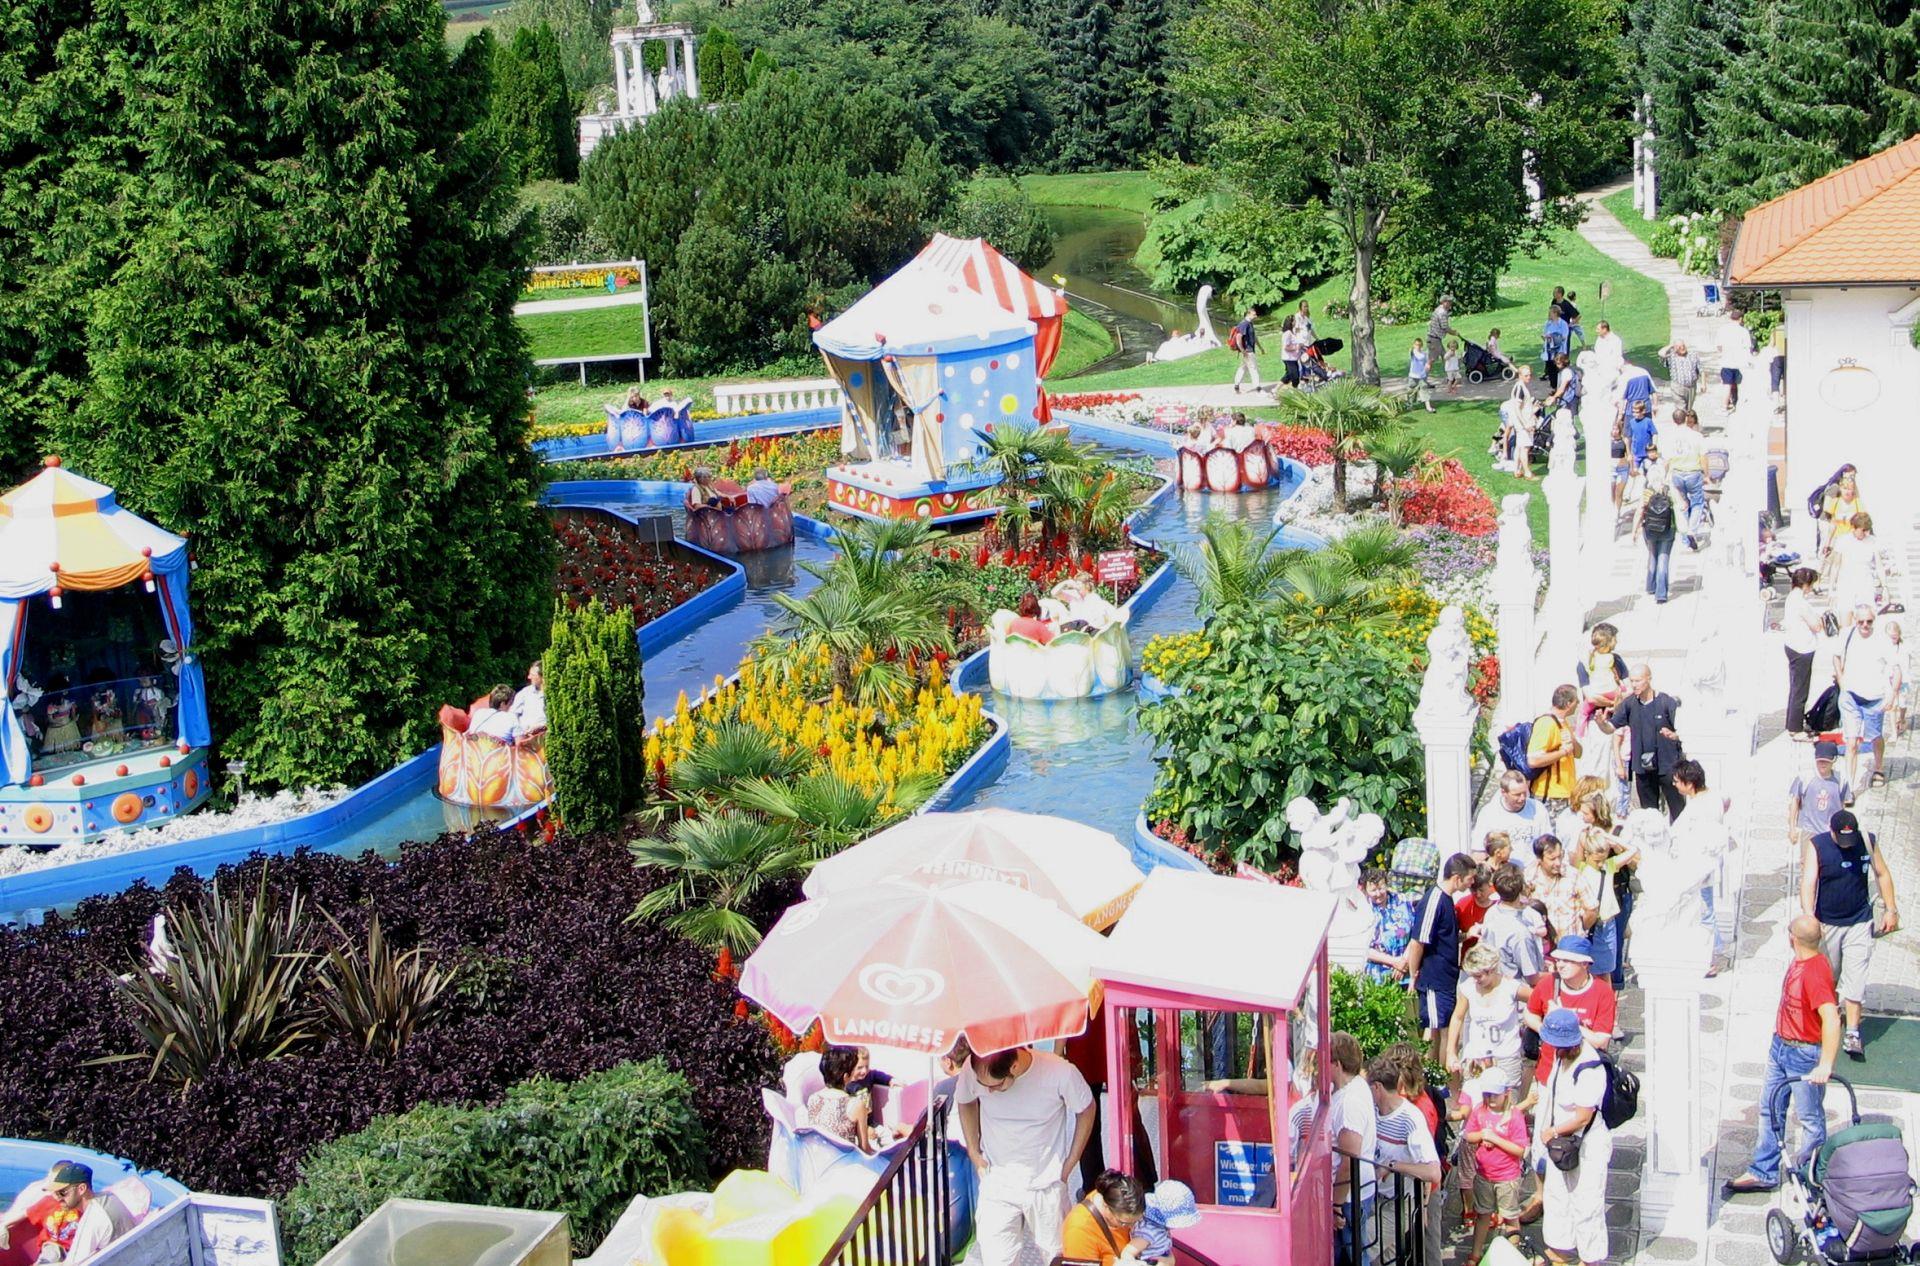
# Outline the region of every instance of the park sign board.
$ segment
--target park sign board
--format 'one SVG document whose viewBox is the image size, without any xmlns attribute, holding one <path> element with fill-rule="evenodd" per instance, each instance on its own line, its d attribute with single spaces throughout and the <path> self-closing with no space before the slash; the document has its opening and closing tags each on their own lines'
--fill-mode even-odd
<svg viewBox="0 0 1920 1266">
<path fill-rule="evenodd" d="M 652 355 L 650 320 L 650 291 L 646 262 L 639 259 L 578 263 L 533 268 L 526 293 L 555 289 L 596 289 L 602 293 L 520 301 L 514 308 L 515 318 L 538 318 L 603 309 L 631 308 L 635 348 L 614 351 L 539 357 L 533 362 L 540 366 L 579 364 L 582 387 L 586 385 L 586 365 L 592 363 L 634 360 L 638 368 L 637 377 L 644 381 L 644 361 Z"/>
<path fill-rule="evenodd" d="M 1103 551 L 1096 558 L 1096 574 L 1099 580 L 1113 584 L 1131 583 L 1138 579 L 1138 562 L 1132 550 Z"/>
</svg>

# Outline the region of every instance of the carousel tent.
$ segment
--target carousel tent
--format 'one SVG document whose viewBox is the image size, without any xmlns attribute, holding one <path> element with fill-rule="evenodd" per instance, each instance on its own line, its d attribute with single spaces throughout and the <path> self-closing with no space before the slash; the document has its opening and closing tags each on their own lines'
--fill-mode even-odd
<svg viewBox="0 0 1920 1266">
<path fill-rule="evenodd" d="M 193 632 L 187 605 L 188 550 L 186 541 L 119 507 L 113 489 L 65 470 L 51 457 L 39 475 L 0 498 L 0 691 L 9 706 L 0 707 L 0 782 L 20 782 L 29 775 L 27 740 L 11 701 L 27 629 L 28 600 L 60 591 L 104 591 L 152 579 L 168 633 L 178 651 L 178 736 L 194 748 L 210 744 L 204 680 L 197 656 L 191 650 Z"/>
<path fill-rule="evenodd" d="M 1062 326 L 1068 305 L 1063 291 L 1042 285 L 982 238 L 961 239 L 938 233 L 916 258 L 917 262 L 959 278 L 966 287 L 996 303 L 1000 308 L 1034 322 L 1035 329 L 1035 377 L 1045 379 L 1061 344 Z"/>
<path fill-rule="evenodd" d="M 922 480 L 943 480 L 948 461 L 966 461 L 980 430 L 1002 420 L 1032 421 L 1038 415 L 1033 368 L 1035 325 L 971 289 L 953 275 L 916 259 L 882 282 L 835 319 L 814 331 L 813 339 L 850 402 L 842 436 L 842 453 L 864 461 L 881 455 L 894 401 L 904 401 L 911 415 L 912 464 Z"/>
</svg>

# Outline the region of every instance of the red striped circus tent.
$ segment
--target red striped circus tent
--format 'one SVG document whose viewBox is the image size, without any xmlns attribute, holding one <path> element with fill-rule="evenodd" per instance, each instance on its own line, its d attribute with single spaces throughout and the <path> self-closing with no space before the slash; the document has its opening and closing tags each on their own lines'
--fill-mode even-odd
<svg viewBox="0 0 1920 1266">
<path fill-rule="evenodd" d="M 959 278 L 966 286 L 990 299 L 1006 311 L 1034 322 L 1036 378 L 1044 380 L 1060 348 L 1063 322 L 1068 306 L 1065 292 L 1039 283 L 982 238 L 961 239 L 937 233 L 915 261 Z M 1043 419 L 1049 413 L 1044 388 L 1039 394 Z"/>
</svg>

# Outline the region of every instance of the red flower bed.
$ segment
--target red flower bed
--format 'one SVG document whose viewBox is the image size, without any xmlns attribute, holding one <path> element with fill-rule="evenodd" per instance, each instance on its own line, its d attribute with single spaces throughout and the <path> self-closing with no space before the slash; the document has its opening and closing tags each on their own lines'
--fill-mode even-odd
<svg viewBox="0 0 1920 1266">
<path fill-rule="evenodd" d="M 1082 393 L 1048 394 L 1052 407 L 1071 411 L 1136 402 L 1141 398 L 1138 392 L 1080 392 Z"/>
<path fill-rule="evenodd" d="M 1330 466 L 1333 462 L 1333 441 L 1326 433 L 1308 428 L 1296 427 L 1262 422 L 1255 427 L 1256 434 L 1279 454 L 1310 467 Z"/>
<path fill-rule="evenodd" d="M 1473 667 L 1473 674 L 1470 690 L 1471 695 L 1482 708 L 1491 708 L 1498 697 L 1500 686 L 1500 663 L 1497 655 L 1489 654 L 1476 661 Z"/>
<path fill-rule="evenodd" d="M 1432 524 L 1446 527 L 1467 536 L 1484 536 L 1496 531 L 1497 515 L 1493 502 L 1457 459 L 1447 459 L 1432 466 L 1426 477 L 1404 481 L 1403 522 L 1409 527 Z"/>
<path fill-rule="evenodd" d="M 642 540 L 632 524 L 603 512 L 563 509 L 553 514 L 554 529 L 561 547 L 555 589 L 574 609 L 596 597 L 612 607 L 632 609 L 636 626 L 655 619 L 718 582 L 726 574 L 720 567 L 669 542 L 657 544 Z"/>
</svg>

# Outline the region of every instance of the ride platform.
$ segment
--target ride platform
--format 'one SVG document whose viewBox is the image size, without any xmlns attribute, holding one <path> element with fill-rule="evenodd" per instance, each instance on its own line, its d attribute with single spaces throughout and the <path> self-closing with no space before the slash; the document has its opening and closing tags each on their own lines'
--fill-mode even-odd
<svg viewBox="0 0 1920 1266">
<path fill-rule="evenodd" d="M 70 763 L 34 774 L 26 783 L 0 785 L 0 844 L 37 847 L 98 840 L 114 833 L 157 826 L 199 808 L 211 792 L 206 748 L 150 747 Z"/>
<path fill-rule="evenodd" d="M 998 471 L 954 468 L 945 479 L 925 480 L 906 459 L 891 458 L 861 463 L 837 465 L 827 468 L 828 503 L 834 511 L 871 520 L 913 519 L 936 524 L 990 517 L 998 512 L 998 499 L 994 491 L 1002 481 Z"/>
</svg>

